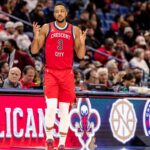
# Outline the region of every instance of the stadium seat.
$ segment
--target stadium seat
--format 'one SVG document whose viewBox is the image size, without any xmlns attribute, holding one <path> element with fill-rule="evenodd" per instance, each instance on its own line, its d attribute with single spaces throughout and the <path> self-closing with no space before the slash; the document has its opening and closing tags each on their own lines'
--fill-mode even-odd
<svg viewBox="0 0 150 150">
<path fill-rule="evenodd" d="M 129 11 L 129 9 L 128 8 L 124 6 L 120 6 L 119 11 L 121 12 L 119 13 L 123 15 L 128 13 Z"/>
<path fill-rule="evenodd" d="M 98 16 L 100 20 L 105 20 L 105 18 L 103 12 L 99 12 L 101 11 L 97 12 L 97 16 Z"/>
<path fill-rule="evenodd" d="M 105 14 L 108 21 L 109 20 L 113 20 L 114 19 L 114 15 L 111 13 L 107 13 Z"/>
</svg>

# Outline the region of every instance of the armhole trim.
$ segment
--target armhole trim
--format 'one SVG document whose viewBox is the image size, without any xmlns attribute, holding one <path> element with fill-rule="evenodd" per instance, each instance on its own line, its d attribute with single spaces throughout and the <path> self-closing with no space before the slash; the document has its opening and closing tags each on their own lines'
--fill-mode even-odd
<svg viewBox="0 0 150 150">
<path fill-rule="evenodd" d="M 45 40 L 47 38 L 50 33 L 51 29 L 51 23 L 49 23 L 49 24 L 48 28 L 49 27 L 48 31 L 46 35 L 46 36 Z"/>
</svg>

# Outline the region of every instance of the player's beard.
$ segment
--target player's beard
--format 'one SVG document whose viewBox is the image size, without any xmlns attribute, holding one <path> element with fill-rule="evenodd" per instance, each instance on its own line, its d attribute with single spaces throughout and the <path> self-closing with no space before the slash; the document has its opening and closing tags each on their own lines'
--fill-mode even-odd
<svg viewBox="0 0 150 150">
<path fill-rule="evenodd" d="M 62 23 L 66 20 L 64 19 L 60 20 L 58 19 L 55 20 L 59 23 Z"/>
</svg>

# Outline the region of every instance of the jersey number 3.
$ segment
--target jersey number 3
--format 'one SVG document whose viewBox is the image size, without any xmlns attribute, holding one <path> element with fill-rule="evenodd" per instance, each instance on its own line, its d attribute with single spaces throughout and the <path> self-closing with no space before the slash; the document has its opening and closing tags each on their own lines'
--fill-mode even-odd
<svg viewBox="0 0 150 150">
<path fill-rule="evenodd" d="M 63 40 L 59 40 L 57 41 L 58 45 L 57 48 L 58 50 L 62 50 L 63 48 Z"/>
</svg>

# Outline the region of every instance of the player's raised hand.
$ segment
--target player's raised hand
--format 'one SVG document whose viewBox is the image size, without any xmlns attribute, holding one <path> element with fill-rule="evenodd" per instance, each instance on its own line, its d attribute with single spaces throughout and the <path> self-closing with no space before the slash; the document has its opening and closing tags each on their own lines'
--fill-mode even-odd
<svg viewBox="0 0 150 150">
<path fill-rule="evenodd" d="M 39 35 L 40 30 L 41 28 L 39 27 L 41 26 L 36 23 L 38 22 L 33 22 L 33 28 L 34 36 L 38 37 Z"/>
<path fill-rule="evenodd" d="M 89 29 L 84 30 L 86 31 L 81 31 L 80 29 L 80 38 L 81 44 L 85 44 L 85 42 L 87 31 Z"/>
</svg>

